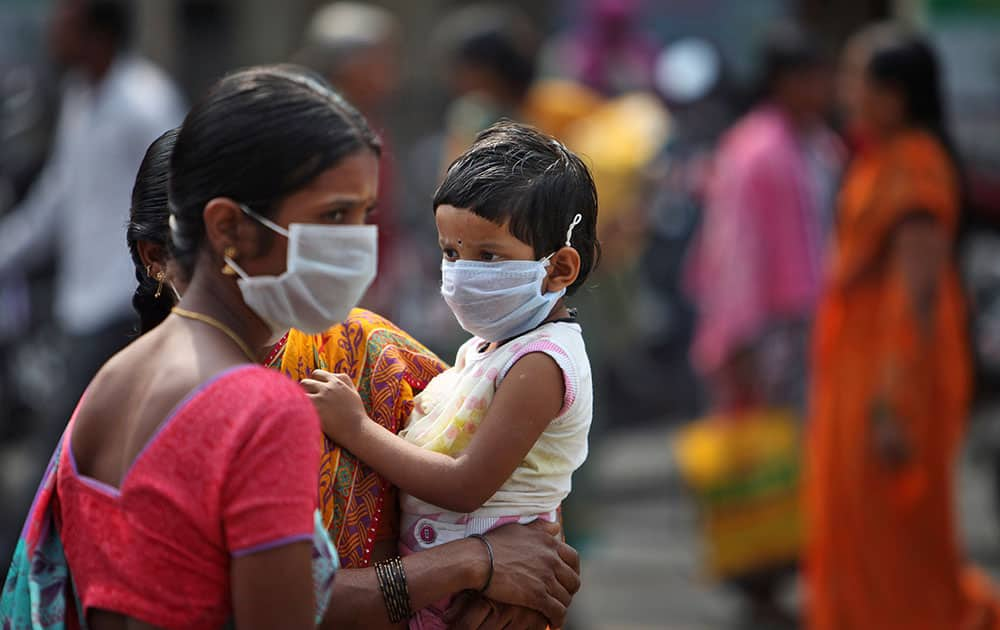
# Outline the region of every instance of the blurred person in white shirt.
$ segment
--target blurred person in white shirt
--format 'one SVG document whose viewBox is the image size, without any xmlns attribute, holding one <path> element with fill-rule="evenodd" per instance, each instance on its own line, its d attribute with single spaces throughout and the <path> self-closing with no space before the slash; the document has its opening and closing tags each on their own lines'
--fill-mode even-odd
<svg viewBox="0 0 1000 630">
<path fill-rule="evenodd" d="M 180 123 L 184 113 L 183 100 L 170 78 L 152 63 L 128 51 L 132 2 L 103 0 L 57 0 L 52 18 L 49 43 L 54 60 L 65 69 L 59 116 L 48 161 L 21 204 L 0 220 L 0 276 L 28 269 L 54 257 L 56 264 L 53 319 L 61 335 L 60 346 L 66 364 L 59 396 L 52 403 L 52 415 L 43 436 L 45 449 L 52 446 L 87 383 L 104 360 L 127 343 L 134 326 L 130 303 L 135 281 L 132 263 L 123 247 L 132 181 L 147 146 L 164 131 Z"/>
</svg>

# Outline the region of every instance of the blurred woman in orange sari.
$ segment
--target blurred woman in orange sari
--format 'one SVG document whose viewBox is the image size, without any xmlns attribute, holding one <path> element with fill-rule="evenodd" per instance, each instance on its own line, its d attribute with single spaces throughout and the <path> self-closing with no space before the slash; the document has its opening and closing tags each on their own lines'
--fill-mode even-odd
<svg viewBox="0 0 1000 630">
<path fill-rule="evenodd" d="M 869 44 L 854 117 L 864 140 L 846 176 L 839 201 L 839 224 L 831 277 L 820 310 L 816 331 L 806 499 L 810 539 L 805 562 L 809 592 L 808 627 L 814 630 L 925 630 L 996 628 L 999 622 L 987 582 L 965 568 L 957 538 L 953 508 L 953 469 L 964 431 L 971 390 L 970 358 L 967 346 L 965 305 L 952 250 L 960 223 L 961 183 L 945 131 L 935 55 L 928 45 L 918 37 L 884 33 Z"/>
</svg>

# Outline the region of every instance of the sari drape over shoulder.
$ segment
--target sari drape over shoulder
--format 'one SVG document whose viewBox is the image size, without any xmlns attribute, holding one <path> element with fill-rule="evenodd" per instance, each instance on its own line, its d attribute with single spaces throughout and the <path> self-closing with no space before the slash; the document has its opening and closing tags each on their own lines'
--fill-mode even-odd
<svg viewBox="0 0 1000 630">
<path fill-rule="evenodd" d="M 956 267 L 950 262 L 938 279 L 931 330 L 921 330 L 901 276 L 891 261 L 890 245 L 900 223 L 914 214 L 931 216 L 953 243 L 959 222 L 959 184 L 953 164 L 941 144 L 924 132 L 911 132 L 860 156 L 850 168 L 841 191 L 839 224 L 832 273 L 818 316 L 814 342 L 814 378 L 807 452 L 806 499 L 809 539 L 805 564 L 809 594 L 808 627 L 814 630 L 931 630 L 1000 627 L 989 585 L 966 569 L 958 544 L 953 507 L 953 471 L 969 408 L 971 381 L 964 301 Z M 887 402 L 912 449 L 911 461 L 899 468 L 888 467 L 874 448 L 872 407 L 879 399 Z"/>
<path fill-rule="evenodd" d="M 414 396 L 434 377 L 448 366 L 415 339 L 383 317 L 362 309 L 354 309 L 346 322 L 316 336 L 293 330 L 279 343 L 268 364 L 297 381 L 307 377 L 316 369 L 349 374 L 356 385 L 370 417 L 395 434 L 402 428 L 412 409 Z M 396 540 L 395 508 L 387 511 L 382 507 L 396 500 L 395 489 L 380 475 L 361 462 L 352 454 L 325 438 L 320 468 L 319 507 L 344 568 L 356 568 L 369 566 L 374 543 L 379 540 Z"/>
</svg>

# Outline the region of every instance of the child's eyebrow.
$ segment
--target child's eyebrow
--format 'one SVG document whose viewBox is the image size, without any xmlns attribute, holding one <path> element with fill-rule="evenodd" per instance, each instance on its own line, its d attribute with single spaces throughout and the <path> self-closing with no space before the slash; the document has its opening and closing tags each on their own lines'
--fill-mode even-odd
<svg viewBox="0 0 1000 630">
<path fill-rule="evenodd" d="M 487 241 L 482 242 L 471 240 L 461 240 L 444 237 L 440 237 L 438 243 L 442 247 L 455 244 L 464 245 L 470 247 L 474 247 L 478 249 L 493 250 L 502 249 L 503 245 L 499 242 Z"/>
</svg>

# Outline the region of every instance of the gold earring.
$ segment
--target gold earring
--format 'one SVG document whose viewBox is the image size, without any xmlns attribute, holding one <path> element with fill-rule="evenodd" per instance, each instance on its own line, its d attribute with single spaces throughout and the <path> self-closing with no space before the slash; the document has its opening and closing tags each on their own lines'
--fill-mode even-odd
<svg viewBox="0 0 1000 630">
<path fill-rule="evenodd" d="M 229 259 L 234 259 L 238 252 L 234 246 L 230 245 L 225 248 L 224 252 L 224 256 Z M 227 263 L 223 267 L 221 271 L 222 275 L 231 276 L 236 275 L 235 270 Z"/>
<path fill-rule="evenodd" d="M 167 274 L 162 270 L 157 273 L 155 278 L 158 282 L 158 286 L 154 295 L 154 299 L 159 299 L 162 293 L 162 290 L 167 277 Z"/>
</svg>

